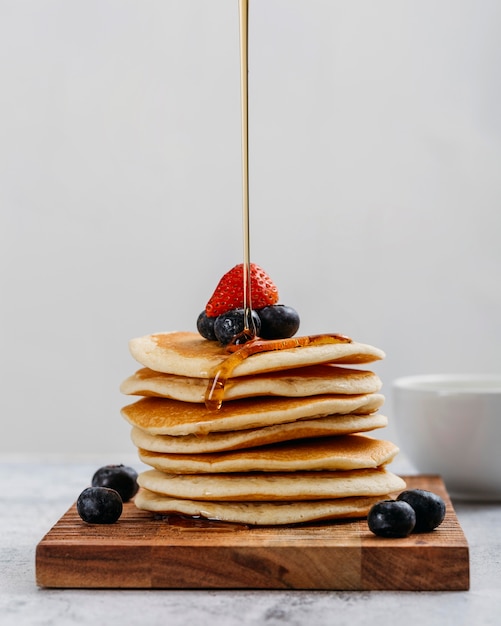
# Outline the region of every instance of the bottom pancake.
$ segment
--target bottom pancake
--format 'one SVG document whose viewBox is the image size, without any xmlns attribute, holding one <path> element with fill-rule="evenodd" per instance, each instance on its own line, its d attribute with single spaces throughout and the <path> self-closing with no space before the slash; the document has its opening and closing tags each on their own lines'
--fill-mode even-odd
<svg viewBox="0 0 501 626">
<path fill-rule="evenodd" d="M 288 502 L 216 502 L 169 498 L 142 488 L 135 497 L 135 501 L 138 508 L 160 514 L 175 514 L 226 522 L 250 525 L 276 526 L 328 520 L 346 520 L 366 517 L 371 507 L 382 498 L 378 497 L 357 497 L 328 500 Z"/>
</svg>

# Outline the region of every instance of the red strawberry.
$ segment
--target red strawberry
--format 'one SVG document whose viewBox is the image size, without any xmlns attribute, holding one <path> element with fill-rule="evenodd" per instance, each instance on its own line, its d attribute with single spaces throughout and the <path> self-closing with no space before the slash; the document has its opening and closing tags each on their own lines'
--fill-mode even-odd
<svg viewBox="0 0 501 626">
<path fill-rule="evenodd" d="M 243 274 L 244 264 L 238 264 L 222 277 L 209 301 L 206 306 L 205 310 L 207 317 L 215 317 L 234 309 L 244 307 L 243 280 Z M 251 262 L 250 268 L 251 305 L 253 309 L 260 309 L 266 306 L 272 305 L 278 303 L 278 290 L 268 275 L 260 267 Z"/>
</svg>

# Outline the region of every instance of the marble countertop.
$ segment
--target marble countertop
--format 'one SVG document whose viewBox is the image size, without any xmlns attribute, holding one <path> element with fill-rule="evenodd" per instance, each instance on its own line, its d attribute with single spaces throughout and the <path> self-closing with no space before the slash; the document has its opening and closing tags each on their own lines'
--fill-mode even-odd
<svg viewBox="0 0 501 626">
<path fill-rule="evenodd" d="M 47 459 L 0 457 L 0 623 L 4 626 L 45 625 L 128 625 L 141 624 L 169 626 L 196 624 L 280 626 L 284 624 L 316 626 L 372 624 L 399 625 L 471 624 L 475 626 L 498 624 L 501 607 L 501 503 L 453 503 L 470 547 L 471 589 L 463 592 L 375 592 L 295 591 L 237 591 L 215 590 L 200 591 L 154 590 L 52 590 L 38 588 L 35 582 L 35 550 L 38 542 L 75 500 L 82 489 L 89 485 L 90 477 L 99 466 L 108 463 L 125 463 L 143 469 L 135 458 L 107 459 Z M 394 464 L 391 470 L 401 473 L 413 473 L 401 460 L 400 466 Z"/>
</svg>

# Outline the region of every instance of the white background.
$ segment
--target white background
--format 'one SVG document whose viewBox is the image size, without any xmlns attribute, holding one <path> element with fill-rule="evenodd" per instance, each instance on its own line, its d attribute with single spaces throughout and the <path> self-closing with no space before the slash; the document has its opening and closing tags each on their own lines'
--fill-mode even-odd
<svg viewBox="0 0 501 626">
<path fill-rule="evenodd" d="M 238 0 L 0 0 L 0 266 L 1 452 L 59 454 L 106 453 L 114 463 L 133 449 L 120 408 L 130 400 L 119 395 L 119 383 L 139 367 L 128 353 L 129 338 L 162 330 L 195 329 L 195 321 L 223 272 L 242 260 Z M 341 332 L 386 350 L 387 360 L 374 367 L 385 383 L 386 411 L 391 423 L 384 436 L 398 441 L 389 388 L 394 377 L 415 373 L 500 371 L 501 281 L 501 4 L 496 0 L 342 1 L 328 0 L 250 0 L 250 88 L 251 254 L 278 284 L 282 302 L 295 307 L 302 316 L 301 333 Z"/>
</svg>

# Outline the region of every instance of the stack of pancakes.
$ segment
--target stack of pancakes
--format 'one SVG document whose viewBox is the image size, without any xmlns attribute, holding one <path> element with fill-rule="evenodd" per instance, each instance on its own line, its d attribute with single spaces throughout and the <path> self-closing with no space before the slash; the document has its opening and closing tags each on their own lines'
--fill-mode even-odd
<svg viewBox="0 0 501 626">
<path fill-rule="evenodd" d="M 131 355 L 144 367 L 121 383 L 121 392 L 141 398 L 123 408 L 122 414 L 132 426 L 131 436 L 142 462 L 153 467 L 139 475 L 140 490 L 134 501 L 139 508 L 165 514 L 171 513 L 248 524 L 278 525 L 320 520 L 364 517 L 375 502 L 405 487 L 403 480 L 386 469 L 399 450 L 393 443 L 368 436 L 366 432 L 386 426 L 388 420 L 378 412 L 384 401 L 379 377 L 373 372 L 353 367 L 384 358 L 382 350 L 350 340 L 260 352 L 238 361 L 224 387 L 224 399 L 219 409 L 205 406 L 212 379 L 229 357 L 226 349 L 191 332 L 156 333 L 130 341 Z"/>
</svg>

